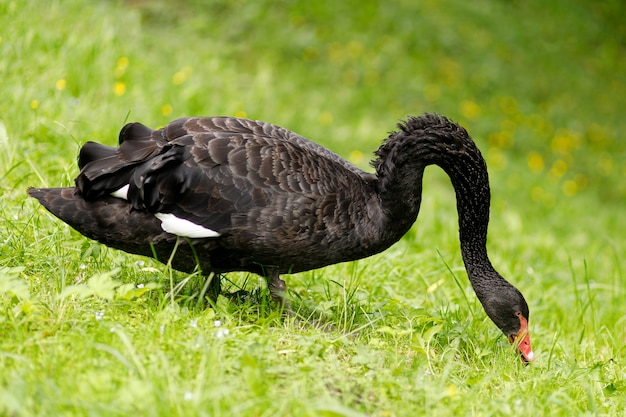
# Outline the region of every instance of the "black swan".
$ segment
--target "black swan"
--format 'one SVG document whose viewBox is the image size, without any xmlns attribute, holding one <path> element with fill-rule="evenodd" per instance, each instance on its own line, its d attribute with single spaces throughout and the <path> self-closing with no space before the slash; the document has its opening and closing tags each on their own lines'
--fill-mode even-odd
<svg viewBox="0 0 626 417">
<path fill-rule="evenodd" d="M 84 235 L 114 248 L 167 261 L 175 249 L 172 267 L 189 273 L 199 266 L 202 273 L 214 273 L 212 287 L 219 293 L 219 272 L 247 271 L 266 277 L 272 298 L 289 308 L 285 295 L 286 286 L 279 274 L 300 272 L 336 263 L 359 259 L 381 252 L 399 240 L 415 222 L 420 208 L 423 172 L 427 165 L 438 165 L 449 175 L 456 193 L 462 255 L 470 281 L 487 314 L 517 348 L 526 362 L 534 359 L 528 331 L 529 308 L 522 294 L 496 271 L 488 258 L 486 244 L 490 202 L 490 191 L 486 164 L 479 150 L 464 128 L 440 115 L 427 114 L 401 122 L 375 153 L 374 173 L 366 173 L 331 151 L 288 130 L 271 124 L 233 117 L 181 118 L 156 131 L 138 123 L 129 123 L 121 130 L 117 149 L 88 141 L 81 149 L 78 162 L 80 171 L 73 188 L 29 188 L 29 194 L 56 216 Z"/>
</svg>

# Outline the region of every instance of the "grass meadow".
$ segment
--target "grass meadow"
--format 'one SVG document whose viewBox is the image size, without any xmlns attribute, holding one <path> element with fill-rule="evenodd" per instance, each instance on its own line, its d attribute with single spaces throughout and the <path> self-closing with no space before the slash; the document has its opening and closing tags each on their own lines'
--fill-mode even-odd
<svg viewBox="0 0 626 417">
<path fill-rule="evenodd" d="M 377 416 L 538 416 L 623 415 L 626 407 L 626 153 L 626 28 L 623 2 L 460 0 L 337 1 L 145 0 L 0 0 L 0 416 Z M 502 333 L 487 319 L 468 282 L 459 251 L 454 193 L 446 176 L 436 167 L 427 168 L 421 213 L 415 226 L 402 240 L 379 256 L 286 277 L 291 299 L 302 315 L 329 324 L 330 331 L 282 320 L 257 276 L 235 272 L 224 279 L 227 290 L 248 289 L 257 302 L 236 305 L 221 296 L 213 309 L 199 299 L 203 277 L 182 274 L 154 261 L 106 248 L 77 234 L 26 196 L 27 186 L 69 186 L 78 172 L 76 157 L 82 142 L 95 140 L 113 145 L 124 122 L 139 121 L 156 128 L 180 116 L 234 115 L 272 122 L 325 145 L 365 169 L 373 152 L 401 118 L 436 111 L 462 123 L 476 140 L 488 163 L 492 187 L 489 251 L 495 267 L 524 293 L 531 309 L 530 328 L 536 362 L 524 367 Z"/>
</svg>

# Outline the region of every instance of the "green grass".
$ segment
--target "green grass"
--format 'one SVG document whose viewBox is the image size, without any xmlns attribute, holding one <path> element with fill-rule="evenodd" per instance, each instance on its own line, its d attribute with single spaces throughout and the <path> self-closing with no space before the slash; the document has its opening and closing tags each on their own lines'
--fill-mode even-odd
<svg viewBox="0 0 626 417">
<path fill-rule="evenodd" d="M 626 32 L 622 2 L 538 1 L 345 2 L 141 1 L 115 2 L 2 0 L 0 8 L 0 415 L 138 415 L 277 416 L 622 415 L 626 402 L 626 347 L 625 272 L 626 124 L 621 112 L 626 106 Z M 370 155 L 399 119 L 426 111 L 443 113 L 462 123 L 476 140 L 488 160 L 493 193 L 489 249 L 495 267 L 524 292 L 531 309 L 530 329 L 537 361 L 524 368 L 503 336 L 486 317 L 470 287 L 459 254 L 454 193 L 440 169 L 427 169 L 422 210 L 414 228 L 390 250 L 368 259 L 286 277 L 291 296 L 303 315 L 333 326 L 329 331 L 282 320 L 255 275 L 229 274 L 227 287 L 252 289 L 259 304 L 235 305 L 220 297 L 214 309 L 197 302 L 203 279 L 178 273 L 158 263 L 105 248 L 78 235 L 26 197 L 26 187 L 70 185 L 77 172 L 75 160 L 80 145 L 89 139 L 113 144 L 123 123 L 134 119 L 155 127 L 184 115 L 238 115 L 277 123 L 319 142 L 366 168 Z"/>
</svg>

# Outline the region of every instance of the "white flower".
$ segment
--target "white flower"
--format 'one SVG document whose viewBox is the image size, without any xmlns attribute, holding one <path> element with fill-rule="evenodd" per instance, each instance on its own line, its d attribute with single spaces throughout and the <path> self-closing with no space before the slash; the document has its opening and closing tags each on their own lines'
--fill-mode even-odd
<svg viewBox="0 0 626 417">
<path fill-rule="evenodd" d="M 216 333 L 216 337 L 218 338 L 222 338 L 228 335 L 229 334 L 229 330 L 226 328 L 222 329 L 218 329 Z"/>
</svg>

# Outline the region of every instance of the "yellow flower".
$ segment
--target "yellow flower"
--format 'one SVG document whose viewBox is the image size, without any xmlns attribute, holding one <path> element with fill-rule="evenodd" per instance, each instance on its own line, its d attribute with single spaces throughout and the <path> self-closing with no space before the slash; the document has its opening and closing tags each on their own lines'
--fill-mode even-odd
<svg viewBox="0 0 626 417">
<path fill-rule="evenodd" d="M 161 111 L 161 112 L 163 116 L 168 116 L 172 114 L 173 108 L 170 104 L 166 104 L 162 106 Z"/>
<path fill-rule="evenodd" d="M 58 79 L 56 82 L 55 87 L 56 85 L 56 89 L 60 91 L 65 89 L 67 84 L 65 79 Z"/>
<path fill-rule="evenodd" d="M 464 100 L 461 104 L 460 109 L 463 116 L 470 120 L 474 119 L 480 115 L 480 108 L 476 102 L 469 100 Z"/>
<path fill-rule="evenodd" d="M 541 172 L 544 168 L 544 162 L 542 156 L 537 152 L 532 151 L 528 155 L 527 160 L 529 168 L 534 172 Z"/>
<path fill-rule="evenodd" d="M 184 66 L 181 70 L 177 72 L 173 75 L 172 80 L 173 84 L 178 85 L 182 84 L 183 83 L 188 80 L 191 76 L 193 71 L 192 67 L 188 66 Z"/>
<path fill-rule="evenodd" d="M 123 82 L 119 81 L 114 84 L 114 88 L 113 88 L 115 96 L 121 96 L 125 94 L 126 90 L 126 84 Z"/>
<path fill-rule="evenodd" d="M 39 107 L 39 101 L 37 100 L 33 100 L 30 102 L 30 106 L 32 110 L 37 110 Z"/>
<path fill-rule="evenodd" d="M 567 163 L 565 161 L 561 160 L 556 160 L 558 161 L 555 161 L 550 170 L 550 174 L 555 177 L 558 178 L 562 177 L 567 171 L 568 167 Z"/>
<path fill-rule="evenodd" d="M 554 152 L 558 153 L 565 154 L 579 147 L 581 140 L 581 135 L 575 132 L 570 131 L 565 129 L 559 129 L 556 133 L 551 142 L 551 147 Z"/>
<path fill-rule="evenodd" d="M 579 187 L 576 181 L 572 180 L 568 180 L 563 183 L 562 189 L 565 195 L 570 197 L 574 195 L 578 192 L 579 188 Z"/>
<path fill-rule="evenodd" d="M 116 78 L 121 78 L 124 74 L 129 64 L 129 60 L 127 57 L 123 56 L 118 59 L 114 72 Z"/>
<path fill-rule="evenodd" d="M 248 117 L 247 113 L 243 110 L 239 110 L 235 112 L 235 117 L 242 118 L 246 118 Z"/>
<path fill-rule="evenodd" d="M 123 56 L 124 57 L 120 57 L 117 62 L 117 67 L 122 68 L 127 68 L 129 64 L 129 60 L 127 57 Z"/>
<path fill-rule="evenodd" d="M 362 161 L 363 163 L 364 156 L 362 152 L 358 150 L 353 150 L 350 154 L 349 156 L 349 160 L 353 163 L 356 164 L 360 164 Z"/>
</svg>

